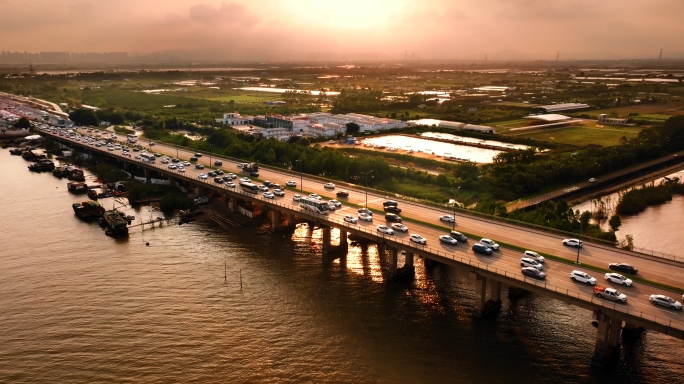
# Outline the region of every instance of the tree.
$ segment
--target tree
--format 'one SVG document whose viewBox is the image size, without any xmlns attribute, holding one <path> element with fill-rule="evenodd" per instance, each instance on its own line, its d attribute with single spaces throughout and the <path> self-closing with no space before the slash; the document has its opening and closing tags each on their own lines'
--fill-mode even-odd
<svg viewBox="0 0 684 384">
<path fill-rule="evenodd" d="M 611 228 L 613 232 L 616 232 L 622 224 L 620 216 L 616 215 L 613 215 L 609 220 L 609 222 L 608 223 Z"/>
<path fill-rule="evenodd" d="M 583 228 L 588 228 L 589 222 L 592 216 L 591 212 L 589 211 L 584 211 L 580 216 L 580 222 Z"/>
<path fill-rule="evenodd" d="M 21 117 L 13 126 L 16 128 L 30 128 L 31 126 L 31 122 L 25 117 Z"/>
<path fill-rule="evenodd" d="M 357 123 L 351 122 L 350 122 L 346 124 L 346 133 L 349 135 L 358 134 L 360 131 L 360 127 Z"/>
</svg>

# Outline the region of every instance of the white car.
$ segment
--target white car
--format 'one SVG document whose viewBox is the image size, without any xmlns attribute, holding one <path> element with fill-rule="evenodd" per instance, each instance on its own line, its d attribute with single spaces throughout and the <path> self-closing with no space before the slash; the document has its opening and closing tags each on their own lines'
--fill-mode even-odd
<svg viewBox="0 0 684 384">
<path fill-rule="evenodd" d="M 142 160 L 142 157 L 140 155 L 136 155 L 135 158 L 137 160 Z"/>
<path fill-rule="evenodd" d="M 168 169 L 173 169 L 171 170 L 176 169 L 177 169 L 177 168 L 175 164 L 169 164 L 168 167 Z"/>
<path fill-rule="evenodd" d="M 201 179 L 206 179 L 209 177 L 205 174 L 203 173 L 199 173 L 201 174 L 198 174 L 198 178 Z"/>
<path fill-rule="evenodd" d="M 322 199 L 319 195 L 314 193 L 315 194 L 310 194 L 309 197 L 310 198 L 318 200 L 321 200 Z"/>
<path fill-rule="evenodd" d="M 120 155 L 125 156 L 129 156 L 130 158 L 130 153 L 127 151 L 125 151 Z"/>
<path fill-rule="evenodd" d="M 249 182 L 247 183 L 252 182 L 250 181 L 252 180 L 247 177 L 243 177 L 239 180 L 242 182 Z"/>
<path fill-rule="evenodd" d="M 440 234 L 439 239 L 441 243 L 445 243 L 451 245 L 457 245 L 458 243 L 458 241 L 450 236 L 448 235 L 441 235 Z"/>
<path fill-rule="evenodd" d="M 384 225 L 380 225 L 376 227 L 376 228 L 378 232 L 383 233 L 389 235 L 394 235 L 394 230 Z"/>
<path fill-rule="evenodd" d="M 631 286 L 633 282 L 632 281 L 632 280 L 620 274 L 614 273 L 606 273 L 604 276 L 605 280 L 626 286 Z"/>
<path fill-rule="evenodd" d="M 335 185 L 332 183 L 326 183 L 325 185 L 324 183 L 324 188 L 327 189 L 335 189 Z"/>
<path fill-rule="evenodd" d="M 169 159 L 165 158 L 162 158 L 161 161 L 162 164 L 166 164 L 169 163 Z"/>
<path fill-rule="evenodd" d="M 398 223 L 393 223 L 391 226 L 393 229 L 402 232 L 408 232 L 408 226 L 407 228 L 404 224 Z"/>
<path fill-rule="evenodd" d="M 331 203 L 337 208 L 343 207 L 342 206 L 341 202 L 340 202 L 336 200 L 330 200 L 329 203 Z"/>
<path fill-rule="evenodd" d="M 273 194 L 277 196 L 285 196 L 285 192 L 281 189 L 274 189 Z"/>
<path fill-rule="evenodd" d="M 287 181 L 285 186 L 296 187 L 297 183 L 294 181 Z"/>
<path fill-rule="evenodd" d="M 191 164 L 191 163 L 187 161 L 184 161 L 182 162 L 183 166 L 190 166 Z"/>
<path fill-rule="evenodd" d="M 409 240 L 412 242 L 424 245 L 426 245 L 427 241 L 427 240 L 420 235 L 418 234 L 411 234 Z"/>
<path fill-rule="evenodd" d="M 270 199 L 274 199 L 274 197 L 275 197 L 273 193 L 269 192 L 264 192 L 263 195 L 264 198 Z"/>
<path fill-rule="evenodd" d="M 544 267 L 540 263 L 533 259 L 529 258 L 521 258 L 520 263 L 521 267 L 532 267 L 536 269 L 541 271 Z"/>
<path fill-rule="evenodd" d="M 683 305 L 679 302 L 667 296 L 661 295 L 657 295 L 653 294 L 655 295 L 650 295 L 650 301 L 654 303 L 659 305 L 668 307 L 675 310 L 681 310 Z"/>
<path fill-rule="evenodd" d="M 236 188 L 236 184 L 232 182 L 228 181 L 230 182 L 226 182 L 225 185 L 230 188 Z"/>
<path fill-rule="evenodd" d="M 233 178 L 233 180 L 237 178 L 237 177 L 238 176 L 233 173 L 227 173 L 226 176 L 229 176 L 232 180 Z"/>
<path fill-rule="evenodd" d="M 182 166 L 178 166 L 177 169 L 177 171 L 183 173 L 185 172 L 185 168 Z"/>
<path fill-rule="evenodd" d="M 545 258 L 537 253 L 533 251 L 526 250 L 524 253 L 525 257 L 533 259 L 540 263 L 544 263 L 545 262 Z"/>
<path fill-rule="evenodd" d="M 263 192 L 268 192 L 269 190 L 270 189 L 266 186 L 264 185 L 260 185 L 256 187 Z"/>
<path fill-rule="evenodd" d="M 589 181 L 589 183 L 593 183 L 597 181 L 597 179 L 595 178 L 591 178 L 587 181 Z"/>
<path fill-rule="evenodd" d="M 293 194 L 293 201 L 299 201 L 301 197 L 300 196 L 299 194 L 295 194 L 294 196 Z"/>
<path fill-rule="evenodd" d="M 594 286 L 595 284 L 596 286 L 596 279 L 593 277 L 584 272 L 576 270 L 573 270 L 570 274 L 570 276 L 571 280 L 575 282 L 579 282 Z"/>
<path fill-rule="evenodd" d="M 329 201 L 327 204 L 328 205 L 328 209 L 331 211 L 335 211 L 337 207 L 336 208 L 335 204 Z"/>
<path fill-rule="evenodd" d="M 358 223 L 358 219 L 348 214 L 343 217 L 343 219 L 346 223 L 347 222 L 354 224 Z"/>
<path fill-rule="evenodd" d="M 574 247 L 581 248 L 583 245 L 582 241 L 577 239 L 565 239 L 561 242 L 566 246 L 570 246 Z"/>
<path fill-rule="evenodd" d="M 358 213 L 358 218 L 365 221 L 372 222 L 373 218 L 372 215 L 368 215 L 367 213 L 361 212 L 363 213 Z"/>
<path fill-rule="evenodd" d="M 480 243 L 491 249 L 496 250 L 498 250 L 499 249 L 499 245 L 491 239 L 483 238 L 480 241 Z"/>
<path fill-rule="evenodd" d="M 450 215 L 444 215 L 439 217 L 440 221 L 446 222 L 453 223 L 455 220 L 454 216 Z"/>
</svg>

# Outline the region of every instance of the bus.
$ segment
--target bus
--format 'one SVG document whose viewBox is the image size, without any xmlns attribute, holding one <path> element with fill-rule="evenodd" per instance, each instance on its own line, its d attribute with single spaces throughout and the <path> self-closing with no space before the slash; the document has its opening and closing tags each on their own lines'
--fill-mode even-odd
<svg viewBox="0 0 684 384">
<path fill-rule="evenodd" d="M 141 153 L 140 155 L 142 159 L 147 161 L 150 162 L 155 162 L 156 158 L 154 154 L 148 153 Z"/>
<path fill-rule="evenodd" d="M 242 190 L 248 193 L 252 193 L 255 194 L 259 192 L 258 186 L 255 184 L 249 182 L 243 181 L 240 184 Z"/>
<path fill-rule="evenodd" d="M 136 134 L 128 134 L 127 137 L 127 142 L 131 144 L 132 144 L 136 143 L 138 139 Z"/>
<path fill-rule="evenodd" d="M 307 197 L 301 197 L 299 200 L 300 207 L 308 211 L 320 214 L 328 214 L 329 207 L 327 202 Z"/>
</svg>

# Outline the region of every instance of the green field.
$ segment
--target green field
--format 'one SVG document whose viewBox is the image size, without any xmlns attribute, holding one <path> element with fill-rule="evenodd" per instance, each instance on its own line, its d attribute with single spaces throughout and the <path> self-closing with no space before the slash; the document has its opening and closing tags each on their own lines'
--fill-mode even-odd
<svg viewBox="0 0 684 384">
<path fill-rule="evenodd" d="M 270 101 L 274 100 L 278 100 L 280 95 L 276 94 L 271 94 L 265 93 L 260 95 L 242 94 L 225 96 L 206 98 L 209 100 L 223 102 L 228 102 L 233 101 L 236 103 L 257 103 Z"/>
<path fill-rule="evenodd" d="M 611 145 L 617 145 L 622 137 L 628 139 L 636 137 L 641 129 L 640 127 L 609 127 L 601 128 L 579 127 L 571 127 L 552 131 L 531 133 L 529 134 L 517 136 L 527 138 L 543 141 L 581 146 L 592 144 L 608 146 Z"/>
</svg>

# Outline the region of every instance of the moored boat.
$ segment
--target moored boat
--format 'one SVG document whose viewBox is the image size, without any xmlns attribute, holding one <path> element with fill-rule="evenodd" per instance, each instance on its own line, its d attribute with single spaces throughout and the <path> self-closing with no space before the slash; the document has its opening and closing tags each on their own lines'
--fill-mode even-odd
<svg viewBox="0 0 684 384">
<path fill-rule="evenodd" d="M 84 201 L 81 203 L 75 203 L 71 205 L 76 215 L 80 218 L 86 220 L 91 220 L 100 217 L 104 214 L 104 209 L 101 205 L 94 201 Z"/>
</svg>

